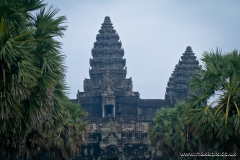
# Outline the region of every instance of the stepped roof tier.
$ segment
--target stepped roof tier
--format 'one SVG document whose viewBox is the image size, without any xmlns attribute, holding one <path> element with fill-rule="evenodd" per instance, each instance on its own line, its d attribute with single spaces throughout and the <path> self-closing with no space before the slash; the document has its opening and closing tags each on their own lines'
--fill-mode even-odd
<svg viewBox="0 0 240 160">
<path fill-rule="evenodd" d="M 96 41 L 94 44 L 94 48 L 92 50 L 92 54 L 93 58 L 91 59 L 90 60 L 90 65 L 92 68 L 90 71 L 90 78 L 97 79 L 99 78 L 99 80 L 103 78 L 107 73 L 111 76 L 112 76 L 123 79 L 126 77 L 126 68 L 125 70 L 126 61 L 127 60 L 123 59 L 124 54 L 124 50 L 123 50 L 121 41 L 119 41 L 119 36 L 114 28 L 111 22 L 110 17 L 105 17 L 105 18 L 101 28 L 99 31 L 99 34 L 97 34 Z"/>
<path fill-rule="evenodd" d="M 113 26 L 111 22 L 110 17 L 106 16 L 100 30 L 96 37 L 96 42 L 94 42 L 94 46 L 92 49 L 92 58 L 90 58 L 90 64 L 91 68 L 89 71 L 90 79 L 85 79 L 84 84 L 84 91 L 86 95 L 100 95 L 102 91 L 107 87 L 112 89 L 118 92 L 132 91 L 132 83 L 131 79 L 125 79 L 127 74 L 126 59 L 123 58 L 124 54 L 124 49 L 122 48 L 122 44 L 120 40 L 119 41 L 119 36 Z"/>
<path fill-rule="evenodd" d="M 132 92 L 132 78 L 126 78 L 127 71 L 126 68 L 126 61 L 123 57 L 124 53 L 121 42 L 118 35 L 111 22 L 110 17 L 106 16 L 100 30 L 96 37 L 96 41 L 92 50 L 92 58 L 90 58 L 90 65 L 91 67 L 89 71 L 90 79 L 84 79 L 84 92 L 77 92 L 77 99 L 70 100 L 75 103 L 79 103 L 84 110 L 89 114 L 83 119 L 88 121 L 89 138 L 87 144 L 83 146 L 78 158 L 76 159 L 130 159 L 130 157 L 134 157 L 134 159 L 165 159 L 161 153 L 161 149 L 153 147 L 149 142 L 148 130 L 156 113 L 161 107 L 170 106 L 177 101 L 183 99 L 187 95 L 190 78 L 194 73 L 193 71 L 198 68 L 198 62 L 195 57 L 191 47 L 187 47 L 175 69 L 169 79 L 168 86 L 166 90 L 166 99 L 141 99 L 139 92 Z"/>
<path fill-rule="evenodd" d="M 166 90 L 165 99 L 167 99 L 171 101 L 171 104 L 174 104 L 179 101 L 184 100 L 186 99 L 189 91 L 189 87 L 191 78 L 195 73 L 196 69 L 200 68 L 199 67 L 199 62 L 193 52 L 191 46 L 187 46 L 186 50 L 181 57 L 181 59 L 175 67 L 175 68 L 168 81 Z"/>
</svg>

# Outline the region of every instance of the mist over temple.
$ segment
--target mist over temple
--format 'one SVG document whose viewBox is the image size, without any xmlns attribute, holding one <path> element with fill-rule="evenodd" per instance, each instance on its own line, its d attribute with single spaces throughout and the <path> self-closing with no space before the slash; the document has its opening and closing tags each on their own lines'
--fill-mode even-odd
<svg viewBox="0 0 240 160">
<path fill-rule="evenodd" d="M 91 67 L 89 71 L 90 79 L 84 79 L 84 92 L 77 92 L 77 99 L 71 99 L 71 102 L 78 103 L 87 111 L 88 115 L 85 120 L 89 121 L 89 141 L 87 145 L 83 147 L 82 151 L 77 157 L 81 159 L 125 159 L 123 160 L 132 159 L 158 159 L 162 156 L 160 148 L 151 147 L 148 135 L 148 129 L 151 124 L 155 114 L 161 107 L 168 106 L 172 106 L 177 102 L 186 99 L 188 94 L 190 79 L 194 75 L 194 70 L 199 67 L 199 63 L 190 46 L 187 47 L 180 59 L 167 83 L 165 99 L 140 99 L 140 93 L 132 91 L 133 83 L 131 78 L 126 78 L 127 70 L 126 63 L 126 59 L 123 58 L 125 53 L 118 35 L 112 24 L 109 16 L 106 16 L 100 30 L 96 37 L 96 41 L 92 50 L 92 59 L 90 59 L 90 65 Z"/>
</svg>

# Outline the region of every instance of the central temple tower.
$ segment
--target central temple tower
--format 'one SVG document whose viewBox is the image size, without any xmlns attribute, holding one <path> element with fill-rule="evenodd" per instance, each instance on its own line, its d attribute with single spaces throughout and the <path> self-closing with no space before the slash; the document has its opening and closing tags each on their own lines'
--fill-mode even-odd
<svg viewBox="0 0 240 160">
<path fill-rule="evenodd" d="M 106 16 L 100 30 L 96 37 L 96 42 L 94 42 L 94 46 L 92 49 L 92 58 L 90 58 L 90 64 L 91 68 L 89 71 L 90 79 L 84 79 L 84 92 L 78 92 L 78 96 L 79 101 L 83 107 L 87 110 L 89 114 L 89 118 L 99 118 L 103 118 L 109 115 L 116 117 L 129 117 L 134 114 L 137 118 L 137 106 L 139 95 L 137 92 L 132 92 L 132 82 L 131 78 L 126 79 L 127 70 L 126 63 L 126 59 L 123 58 L 124 54 L 124 50 L 121 42 L 118 35 L 111 22 L 110 17 Z M 124 103 L 128 98 L 131 102 L 131 104 Z M 131 108 L 126 106 L 131 105 Z M 86 101 L 88 103 L 83 103 Z"/>
<path fill-rule="evenodd" d="M 93 83 L 94 83 L 95 87 L 98 87 L 100 82 L 105 78 L 109 78 L 117 83 L 118 86 L 121 86 L 125 79 L 126 75 L 126 61 L 127 60 L 123 59 L 124 54 L 124 50 L 123 50 L 121 41 L 119 41 L 119 36 L 113 28 L 112 24 L 110 20 L 110 17 L 105 17 L 104 23 L 102 25 L 101 29 L 99 30 L 99 34 L 97 34 L 96 41 L 94 44 L 94 48 L 92 50 L 92 55 L 93 59 L 90 59 L 90 65 L 92 68 L 90 71 L 90 78 Z"/>
</svg>

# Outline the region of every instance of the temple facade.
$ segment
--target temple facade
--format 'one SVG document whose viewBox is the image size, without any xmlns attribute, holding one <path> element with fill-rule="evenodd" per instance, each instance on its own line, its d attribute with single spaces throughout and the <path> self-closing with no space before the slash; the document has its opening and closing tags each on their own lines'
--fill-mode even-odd
<svg viewBox="0 0 240 160">
<path fill-rule="evenodd" d="M 171 76 L 167 85 L 165 99 L 141 99 L 139 93 L 132 90 L 133 86 L 132 78 L 126 78 L 127 73 L 126 60 L 123 58 L 125 53 L 118 35 L 111 22 L 110 17 L 106 16 L 104 22 L 96 37 L 96 41 L 92 49 L 92 57 L 89 62 L 91 67 L 89 71 L 90 78 L 84 80 L 84 92 L 77 92 L 77 99 L 71 99 L 72 102 L 80 104 L 86 111 L 88 115 L 85 119 L 89 124 L 89 140 L 87 145 L 83 146 L 81 152 L 73 159 L 86 160 L 141 160 L 163 159 L 167 158 L 162 155 L 161 148 L 151 146 L 148 135 L 148 131 L 150 127 L 155 114 L 161 107 L 166 106 L 172 107 L 177 102 L 186 98 L 188 91 L 190 79 L 194 72 L 193 72 L 198 66 L 198 62 L 190 46 L 188 46 L 186 50 Z"/>
</svg>

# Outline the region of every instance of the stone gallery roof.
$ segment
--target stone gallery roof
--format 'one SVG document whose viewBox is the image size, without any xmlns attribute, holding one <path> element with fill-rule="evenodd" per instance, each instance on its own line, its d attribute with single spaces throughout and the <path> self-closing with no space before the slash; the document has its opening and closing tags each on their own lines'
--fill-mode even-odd
<svg viewBox="0 0 240 160">
<path fill-rule="evenodd" d="M 170 103 L 168 101 L 160 99 L 140 99 L 139 102 L 139 106 L 150 106 L 154 107 L 152 106 L 159 107 L 164 105 L 168 105 Z"/>
</svg>

